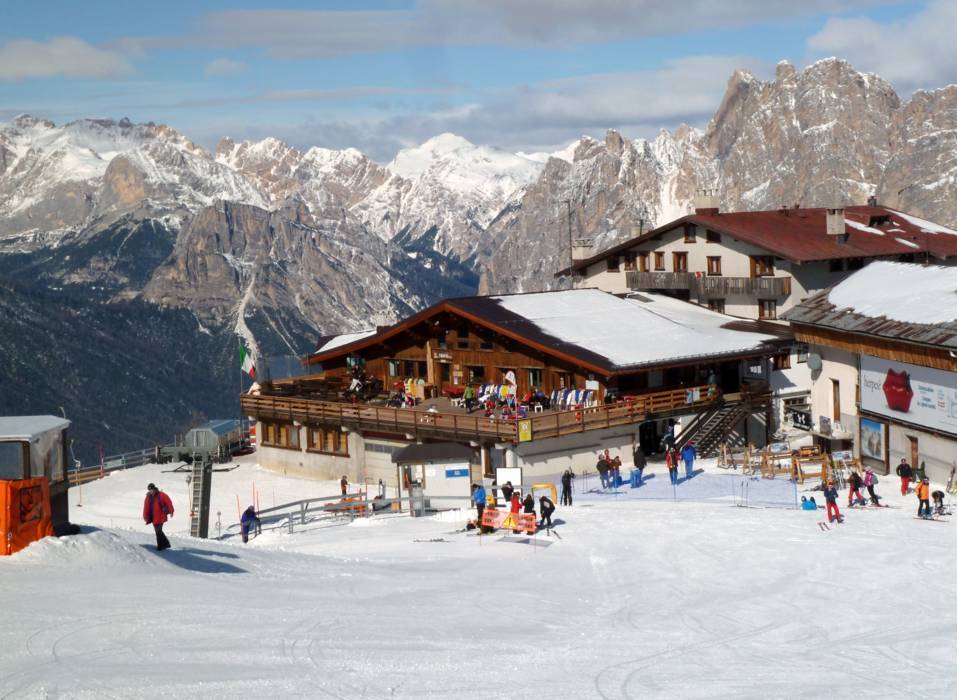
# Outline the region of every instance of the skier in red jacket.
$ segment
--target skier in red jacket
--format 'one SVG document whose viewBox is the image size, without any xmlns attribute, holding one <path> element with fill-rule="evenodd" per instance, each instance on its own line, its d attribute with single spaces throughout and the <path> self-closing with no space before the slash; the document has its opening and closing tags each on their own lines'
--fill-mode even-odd
<svg viewBox="0 0 957 700">
<path fill-rule="evenodd" d="M 170 548 L 171 544 L 163 531 L 163 525 L 174 512 L 173 505 L 168 495 L 158 489 L 155 484 L 150 483 L 147 488 L 147 493 L 144 501 L 143 516 L 145 523 L 153 525 L 156 535 L 158 552 Z"/>
</svg>

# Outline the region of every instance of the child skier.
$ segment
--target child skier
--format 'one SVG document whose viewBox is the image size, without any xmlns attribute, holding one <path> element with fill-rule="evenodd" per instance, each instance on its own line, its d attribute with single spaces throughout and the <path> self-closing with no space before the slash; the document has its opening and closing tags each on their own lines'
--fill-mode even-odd
<svg viewBox="0 0 957 700">
<path fill-rule="evenodd" d="M 665 458 L 665 464 L 669 472 L 669 475 L 672 485 L 677 485 L 678 478 L 677 473 L 678 466 L 677 461 L 677 453 L 670 449 L 666 451 Z"/>
<path fill-rule="evenodd" d="M 943 491 L 936 490 L 931 493 L 934 505 L 934 512 L 938 515 L 946 515 L 949 514 L 945 511 L 944 500 L 945 495 Z"/>
<path fill-rule="evenodd" d="M 555 509 L 555 506 L 551 499 L 544 495 L 539 498 L 539 503 L 541 515 L 541 526 L 546 526 L 550 529 L 552 527 L 551 516 Z"/>
<path fill-rule="evenodd" d="M 866 467 L 865 470 L 864 478 L 863 482 L 868 492 L 872 505 L 876 506 L 880 506 L 879 498 L 875 493 L 874 488 L 878 482 L 878 478 L 870 467 Z"/>
<path fill-rule="evenodd" d="M 931 509 L 929 503 L 929 480 L 924 476 L 915 489 L 915 494 L 919 500 L 918 517 L 927 518 L 932 518 Z"/>
<path fill-rule="evenodd" d="M 857 471 L 851 471 L 848 477 L 847 482 L 849 490 L 848 499 L 848 507 L 852 507 L 855 505 L 865 505 L 866 502 L 861 493 L 860 489 L 864 482 Z"/>
<path fill-rule="evenodd" d="M 837 503 L 838 496 L 838 492 L 832 480 L 828 480 L 824 493 L 826 501 L 827 514 L 829 522 L 834 522 L 843 523 L 843 518 L 839 511 Z"/>
</svg>

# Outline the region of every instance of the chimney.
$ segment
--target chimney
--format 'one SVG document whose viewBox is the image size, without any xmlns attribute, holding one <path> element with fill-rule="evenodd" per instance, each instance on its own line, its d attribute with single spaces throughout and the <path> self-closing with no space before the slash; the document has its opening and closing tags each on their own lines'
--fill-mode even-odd
<svg viewBox="0 0 957 700">
<path fill-rule="evenodd" d="M 843 236 L 846 232 L 844 210 L 843 208 L 828 208 L 826 215 L 826 231 L 828 235 L 839 236 Z"/>
<path fill-rule="evenodd" d="M 632 225 L 630 229 L 630 233 L 632 238 L 637 238 L 643 234 L 644 223 L 644 219 L 639 219 L 639 223 L 636 225 Z"/>
<path fill-rule="evenodd" d="M 700 215 L 719 214 L 719 207 L 717 193 L 715 189 L 697 189 L 694 198 L 694 205 L 695 213 Z"/>
<path fill-rule="evenodd" d="M 877 207 L 878 205 L 878 200 L 876 196 L 877 195 L 872 195 L 868 197 L 867 201 L 867 205 L 870 207 Z"/>
<path fill-rule="evenodd" d="M 572 260 L 573 264 L 591 258 L 594 252 L 592 239 L 579 238 L 574 240 L 572 247 Z"/>
</svg>

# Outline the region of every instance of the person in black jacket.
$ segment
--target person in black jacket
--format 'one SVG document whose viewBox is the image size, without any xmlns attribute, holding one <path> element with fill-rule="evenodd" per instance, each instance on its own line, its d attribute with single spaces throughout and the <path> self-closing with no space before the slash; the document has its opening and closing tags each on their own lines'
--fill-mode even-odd
<svg viewBox="0 0 957 700">
<path fill-rule="evenodd" d="M 541 516 L 541 520 L 540 527 L 544 526 L 548 528 L 552 528 L 551 516 L 555 509 L 555 504 L 548 497 L 543 495 L 539 500 L 539 504 Z"/>
<path fill-rule="evenodd" d="M 909 464 L 903 457 L 900 463 L 896 469 L 896 474 L 901 478 L 901 495 L 906 496 L 909 491 L 909 484 L 914 474 L 913 468 Z"/>
<path fill-rule="evenodd" d="M 849 491 L 848 496 L 848 507 L 852 507 L 856 504 L 861 505 L 865 505 L 865 500 L 861 494 L 860 489 L 863 484 L 861 477 L 857 471 L 852 470 L 847 479 L 847 483 Z"/>
<path fill-rule="evenodd" d="M 572 506 L 572 480 L 575 476 L 574 472 L 569 468 L 562 474 L 561 481 L 561 504 L 563 505 Z"/>
<path fill-rule="evenodd" d="M 639 471 L 639 477 L 638 482 L 640 486 L 643 482 L 643 472 L 647 464 L 647 460 L 643 450 L 639 444 L 635 446 L 633 455 L 635 468 Z"/>
<path fill-rule="evenodd" d="M 535 513 L 535 501 L 533 496 L 531 492 L 529 492 L 522 501 L 523 511 L 524 514 L 531 514 L 534 519 Z M 528 534 L 534 534 L 531 529 Z"/>
<path fill-rule="evenodd" d="M 513 493 L 514 492 L 514 488 L 511 482 L 507 481 L 505 485 L 501 487 L 504 502 L 510 501 Z"/>
</svg>

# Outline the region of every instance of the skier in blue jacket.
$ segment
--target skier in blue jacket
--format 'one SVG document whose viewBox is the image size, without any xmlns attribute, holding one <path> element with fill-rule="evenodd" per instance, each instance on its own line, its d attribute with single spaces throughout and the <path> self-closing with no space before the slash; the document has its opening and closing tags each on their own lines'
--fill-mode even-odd
<svg viewBox="0 0 957 700">
<path fill-rule="evenodd" d="M 693 442 L 689 442 L 682 450 L 681 457 L 684 462 L 686 471 L 686 478 L 689 479 L 693 477 L 693 464 L 696 457 L 696 450 Z"/>
<path fill-rule="evenodd" d="M 477 510 L 477 521 L 482 532 L 487 532 L 488 530 L 482 523 L 483 516 L 487 501 L 487 496 L 484 487 L 476 483 L 472 483 L 472 498 Z"/>
</svg>

